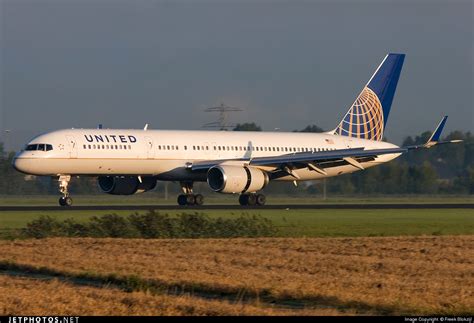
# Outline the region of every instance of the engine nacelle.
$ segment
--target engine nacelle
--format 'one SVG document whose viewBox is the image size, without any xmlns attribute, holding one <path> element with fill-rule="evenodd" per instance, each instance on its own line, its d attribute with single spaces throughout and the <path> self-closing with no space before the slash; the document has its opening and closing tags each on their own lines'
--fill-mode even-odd
<svg viewBox="0 0 474 323">
<path fill-rule="evenodd" d="M 142 181 L 140 184 L 138 177 L 132 176 L 102 176 L 98 178 L 98 184 L 101 190 L 105 193 L 116 195 L 130 195 L 147 191 L 154 189 L 156 186 L 156 178 L 152 177 L 142 177 Z"/>
<path fill-rule="evenodd" d="M 255 168 L 244 166 L 218 165 L 210 168 L 207 174 L 207 181 L 212 190 L 223 193 L 237 193 L 254 192 L 261 189 L 267 185 L 269 181 L 267 173 Z"/>
</svg>

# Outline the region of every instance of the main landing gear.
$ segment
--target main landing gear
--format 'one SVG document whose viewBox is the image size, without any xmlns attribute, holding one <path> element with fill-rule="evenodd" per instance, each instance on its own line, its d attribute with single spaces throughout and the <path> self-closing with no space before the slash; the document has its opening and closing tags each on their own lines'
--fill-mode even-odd
<svg viewBox="0 0 474 323">
<path fill-rule="evenodd" d="M 62 195 L 63 195 L 59 200 L 59 205 L 64 207 L 65 206 L 72 206 L 73 202 L 73 201 L 69 194 L 68 189 L 68 185 L 71 178 L 71 176 L 69 175 L 61 175 L 58 180 L 59 184 L 59 190 Z"/>
<path fill-rule="evenodd" d="M 258 194 L 252 193 L 250 194 L 243 194 L 239 196 L 239 204 L 243 206 L 254 206 L 258 205 L 261 206 L 265 205 L 266 201 L 266 196 L 262 194 Z"/>
<path fill-rule="evenodd" d="M 203 205 L 204 199 L 203 195 L 199 194 L 193 194 L 193 183 L 191 182 L 182 182 L 180 183 L 184 194 L 180 194 L 177 199 L 178 204 L 181 206 L 189 205 L 190 206 L 196 205 L 198 206 Z"/>
</svg>

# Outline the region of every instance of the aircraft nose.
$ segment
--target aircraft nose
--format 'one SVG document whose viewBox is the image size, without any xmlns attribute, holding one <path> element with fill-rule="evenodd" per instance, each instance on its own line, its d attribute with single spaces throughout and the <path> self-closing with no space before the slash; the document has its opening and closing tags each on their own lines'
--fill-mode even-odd
<svg viewBox="0 0 474 323">
<path fill-rule="evenodd" d="M 18 157 L 15 156 L 12 161 L 12 165 L 15 170 L 20 171 L 22 170 L 18 168 L 20 167 L 19 166 Z"/>
<path fill-rule="evenodd" d="M 14 157 L 12 161 L 12 165 L 14 169 L 20 172 L 26 173 L 28 172 L 26 163 L 27 163 L 24 158 L 22 158 L 18 155 Z"/>
</svg>

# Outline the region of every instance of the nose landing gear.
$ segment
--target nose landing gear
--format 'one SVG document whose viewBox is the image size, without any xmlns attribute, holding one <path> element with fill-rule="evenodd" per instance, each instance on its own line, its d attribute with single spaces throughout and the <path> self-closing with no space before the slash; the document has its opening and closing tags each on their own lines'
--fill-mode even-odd
<svg viewBox="0 0 474 323">
<path fill-rule="evenodd" d="M 71 176 L 69 175 L 61 175 L 58 180 L 59 184 L 59 190 L 62 195 L 63 195 L 59 200 L 59 205 L 69 207 L 67 206 L 72 206 L 73 202 L 73 201 L 68 191 L 68 185 L 71 178 Z"/>
</svg>

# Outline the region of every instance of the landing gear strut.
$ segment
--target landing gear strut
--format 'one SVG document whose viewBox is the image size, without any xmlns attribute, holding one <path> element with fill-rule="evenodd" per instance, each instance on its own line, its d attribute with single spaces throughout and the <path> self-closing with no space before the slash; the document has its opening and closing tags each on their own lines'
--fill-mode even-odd
<svg viewBox="0 0 474 323">
<path fill-rule="evenodd" d="M 199 194 L 193 194 L 193 182 L 182 182 L 180 183 L 184 194 L 180 194 L 177 199 L 178 204 L 182 206 L 188 205 L 193 206 L 191 205 L 196 205 L 198 206 L 203 205 L 204 199 L 203 195 Z"/>
<path fill-rule="evenodd" d="M 69 175 L 61 175 L 58 180 L 59 184 L 59 190 L 62 195 L 63 195 L 59 200 L 59 205 L 62 206 L 70 206 L 74 203 L 68 191 L 68 185 L 71 178 L 71 176 Z"/>
<path fill-rule="evenodd" d="M 266 201 L 266 196 L 262 194 L 258 194 L 252 193 L 250 194 L 243 194 L 239 196 L 239 204 L 243 206 L 254 206 L 258 205 L 261 206 L 265 205 Z"/>
</svg>

